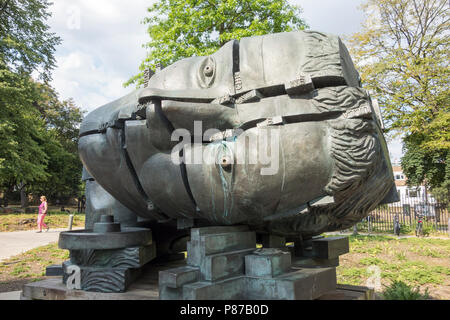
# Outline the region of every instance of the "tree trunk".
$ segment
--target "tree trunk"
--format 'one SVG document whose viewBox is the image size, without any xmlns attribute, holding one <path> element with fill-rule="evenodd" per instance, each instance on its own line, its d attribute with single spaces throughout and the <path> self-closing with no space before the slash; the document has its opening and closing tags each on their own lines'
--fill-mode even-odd
<svg viewBox="0 0 450 320">
<path fill-rule="evenodd" d="M 24 208 L 28 207 L 28 201 L 26 191 L 26 187 L 22 182 L 21 186 L 20 191 L 21 207 Z"/>
</svg>

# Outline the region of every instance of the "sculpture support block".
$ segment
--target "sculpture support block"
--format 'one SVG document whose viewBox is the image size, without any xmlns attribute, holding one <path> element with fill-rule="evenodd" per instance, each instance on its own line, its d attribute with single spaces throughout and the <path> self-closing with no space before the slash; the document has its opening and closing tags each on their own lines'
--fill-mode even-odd
<svg viewBox="0 0 450 320">
<path fill-rule="evenodd" d="M 293 246 L 288 247 L 292 253 L 294 253 L 293 265 L 297 267 L 311 268 L 324 267 L 335 267 L 339 266 L 339 256 L 349 252 L 349 241 L 347 237 L 314 237 L 310 240 L 306 241 L 295 241 Z"/>
<path fill-rule="evenodd" d="M 208 256 L 217 253 L 254 248 L 255 248 L 256 236 L 254 232 L 247 231 L 248 227 L 242 226 L 244 227 L 213 227 L 192 229 L 191 234 L 191 239 L 188 245 L 189 251 L 187 264 L 191 265 L 198 266 L 202 263 L 202 257 Z"/>
<path fill-rule="evenodd" d="M 200 278 L 200 274 L 198 268 L 193 267 L 189 266 L 185 266 L 176 268 L 165 271 L 161 271 L 159 274 L 159 281 L 160 285 L 166 286 L 170 288 L 178 288 L 185 284 L 192 282 L 198 281 Z"/>
<path fill-rule="evenodd" d="M 141 273 L 141 268 L 107 268 L 80 266 L 80 289 L 93 292 L 124 292 L 129 286 Z M 69 267 L 74 265 L 69 261 L 63 262 L 63 282 L 67 284 L 70 275 Z"/>
<path fill-rule="evenodd" d="M 336 288 L 336 272 L 335 267 L 300 268 L 291 266 L 291 253 L 285 248 L 268 248 L 256 249 L 255 233 L 250 231 L 245 227 L 213 227 L 192 229 L 191 238 L 188 247 L 188 266 L 159 272 L 159 292 L 161 300 L 194 300 L 215 299 L 219 300 L 236 299 L 242 300 L 253 299 L 285 299 L 289 300 L 308 299 L 315 299 Z M 265 237 L 279 247 L 285 243 L 285 239 L 281 237 Z M 338 239 L 329 242 L 338 241 L 343 241 Z"/>
<path fill-rule="evenodd" d="M 151 229 L 122 227 L 120 223 L 114 222 L 114 217 L 110 215 L 102 215 L 99 222 L 93 224 L 93 229 L 62 232 L 59 238 L 59 248 L 70 250 L 70 261 L 63 262 L 63 282 L 70 289 L 81 289 L 86 291 L 103 292 L 124 292 L 129 285 L 140 275 L 141 267 L 156 257 L 156 245 L 153 241 Z"/>
<path fill-rule="evenodd" d="M 253 254 L 245 256 L 245 271 L 246 275 L 253 277 L 274 277 L 284 273 L 288 272 L 291 266 L 291 253 L 278 250 L 274 250 L 271 252 L 267 250 L 256 250 Z"/>
<path fill-rule="evenodd" d="M 336 289 L 336 272 L 335 268 L 321 268 L 319 269 L 302 269 L 284 274 L 273 278 L 247 278 L 247 294 L 246 299 L 291 300 L 312 300 L 317 298 L 329 291 Z"/>
<path fill-rule="evenodd" d="M 67 284 L 74 277 L 79 277 L 80 289 L 87 291 L 102 292 L 124 292 L 129 286 L 141 273 L 141 267 L 156 257 L 156 246 L 153 244 L 147 246 L 109 250 L 96 250 L 92 249 L 82 250 L 71 250 L 70 255 L 70 261 L 63 262 L 63 283 Z M 79 274 L 74 274 L 71 267 L 75 266 L 79 268 Z"/>
<path fill-rule="evenodd" d="M 337 258 L 341 255 L 349 252 L 349 242 L 347 237 L 331 237 L 319 239 L 312 241 L 313 256 L 318 258 L 325 259 L 332 259 Z"/>
<path fill-rule="evenodd" d="M 247 249 L 228 252 L 216 254 L 204 257 L 204 258 L 200 265 L 200 271 L 203 279 L 210 281 L 215 281 L 232 277 L 237 276 L 244 274 L 245 270 L 245 259 L 246 255 L 250 254 L 256 249 L 252 248 L 253 249 Z"/>
</svg>

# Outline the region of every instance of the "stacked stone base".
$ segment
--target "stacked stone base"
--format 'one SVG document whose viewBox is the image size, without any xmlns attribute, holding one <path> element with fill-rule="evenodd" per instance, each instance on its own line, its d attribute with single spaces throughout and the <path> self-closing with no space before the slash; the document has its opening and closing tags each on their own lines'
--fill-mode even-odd
<svg viewBox="0 0 450 320">
<path fill-rule="evenodd" d="M 325 299 L 373 299 L 373 290 L 363 287 L 343 287 L 336 284 L 336 268 L 339 264 L 339 256 L 349 251 L 348 238 L 342 237 L 329 238 L 317 237 L 305 241 L 301 239 L 289 239 L 294 244 L 286 247 L 286 238 L 270 235 L 258 238 L 258 243 L 262 243 L 262 248 L 257 248 L 256 234 L 246 226 L 234 226 L 232 227 L 211 227 L 191 229 L 191 238 L 188 244 L 188 258 L 184 261 L 175 261 L 157 262 L 155 244 L 146 240 L 144 245 L 124 248 L 102 249 L 70 249 L 70 261 L 64 262 L 61 272 L 63 280 L 51 279 L 36 283 L 31 283 L 24 286 L 22 299 L 152 299 L 173 300 L 302 300 Z M 56 275 L 60 273 L 52 265 L 50 273 Z"/>
<path fill-rule="evenodd" d="M 311 257 L 294 257 L 295 263 L 292 263 L 292 254 L 289 249 L 283 245 L 283 239 L 265 239 L 264 244 L 278 245 L 278 248 L 256 248 L 256 234 L 245 226 L 237 227 L 216 227 L 192 229 L 191 234 L 191 240 L 188 245 L 188 253 L 187 266 L 161 271 L 159 275 L 159 298 L 165 300 L 254 300 L 259 299 L 280 300 L 309 300 L 316 299 L 328 292 L 336 290 L 336 270 L 334 265 L 339 254 L 345 253 L 345 241 L 348 249 L 348 239 L 343 238 L 319 239 L 313 242 Z M 317 258 L 332 265 L 324 268 L 317 264 Z M 313 263 L 304 263 L 308 260 L 313 260 Z"/>
<path fill-rule="evenodd" d="M 130 285 L 142 274 L 142 267 L 147 263 L 156 257 L 156 248 L 153 243 L 146 246 L 109 250 L 71 250 L 70 255 L 70 260 L 63 263 L 63 282 L 68 288 L 94 292 L 125 292 Z"/>
</svg>

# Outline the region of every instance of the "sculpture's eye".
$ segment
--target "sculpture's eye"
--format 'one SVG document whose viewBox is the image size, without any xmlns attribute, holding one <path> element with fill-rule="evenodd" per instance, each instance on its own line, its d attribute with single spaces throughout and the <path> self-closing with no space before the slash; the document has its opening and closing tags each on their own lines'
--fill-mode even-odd
<svg viewBox="0 0 450 320">
<path fill-rule="evenodd" d="M 215 76 L 216 72 L 216 65 L 215 60 L 211 57 L 206 57 L 201 64 L 199 71 L 200 82 L 202 87 L 210 87 L 214 81 Z"/>
<path fill-rule="evenodd" d="M 213 76 L 214 72 L 213 66 L 209 64 L 204 67 L 204 75 L 208 77 L 209 77 Z"/>
</svg>

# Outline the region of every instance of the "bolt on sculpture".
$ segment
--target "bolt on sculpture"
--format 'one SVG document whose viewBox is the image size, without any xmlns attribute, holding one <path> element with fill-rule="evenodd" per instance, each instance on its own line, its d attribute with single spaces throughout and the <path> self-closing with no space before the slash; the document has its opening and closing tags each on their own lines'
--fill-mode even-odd
<svg viewBox="0 0 450 320">
<path fill-rule="evenodd" d="M 314 242 L 319 247 L 323 241 L 312 237 L 327 231 L 343 230 L 357 223 L 379 204 L 396 201 L 396 192 L 378 106 L 361 86 L 359 76 L 345 46 L 338 37 L 312 31 L 301 31 L 251 37 L 228 42 L 212 56 L 187 58 L 156 72 L 146 71 L 145 87 L 95 110 L 86 116 L 80 128 L 79 153 L 85 169 L 83 175 L 86 185 L 87 207 L 86 230 L 61 233 L 60 247 L 71 250 L 71 261 L 65 263 L 65 269 L 73 264 L 81 265 L 81 289 L 96 291 L 124 291 L 134 277 L 129 275 L 156 257 L 167 257 L 185 251 L 188 239 L 188 263 L 192 268 L 181 272 L 193 282 L 203 280 L 215 282 L 247 272 L 244 288 L 258 287 L 247 277 L 278 276 L 280 270 L 285 273 L 291 262 L 282 249 L 286 241 L 295 241 L 298 256 Z M 234 270 L 220 275 L 205 265 L 209 250 L 204 248 L 211 248 L 209 255 L 237 250 L 241 252 L 228 261 L 240 260 Z M 181 290 L 181 284 L 174 285 L 160 278 L 164 297 L 200 299 L 203 295 Z M 283 261 L 281 269 L 273 271 L 251 269 L 260 261 Z M 318 251 L 308 258 L 321 260 L 323 266 L 336 265 L 337 255 L 322 255 Z M 280 249 L 252 254 L 256 241 Z M 220 234 L 229 232 L 227 236 L 207 240 L 202 234 Z M 281 239 L 281 245 L 273 246 L 275 239 Z M 262 292 L 259 297 L 275 298 Z M 219 226 L 226 229 L 210 229 Z"/>
</svg>

